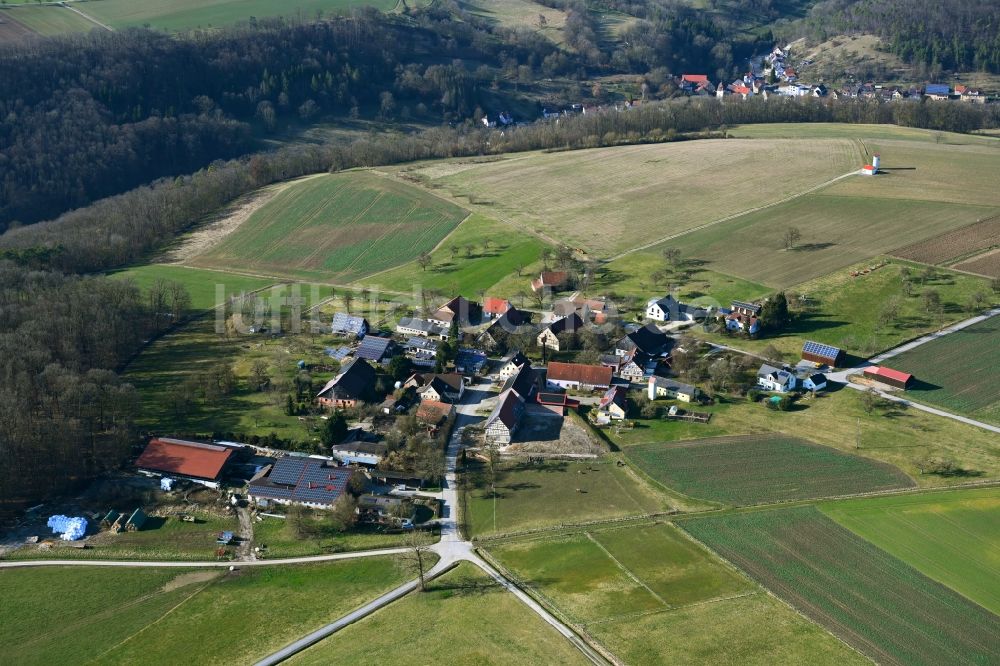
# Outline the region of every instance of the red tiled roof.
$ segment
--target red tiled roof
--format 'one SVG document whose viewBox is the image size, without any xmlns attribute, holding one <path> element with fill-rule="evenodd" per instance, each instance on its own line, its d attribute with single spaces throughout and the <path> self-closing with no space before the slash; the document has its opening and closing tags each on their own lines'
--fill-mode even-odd
<svg viewBox="0 0 1000 666">
<path fill-rule="evenodd" d="M 880 366 L 874 366 L 872 367 L 865 368 L 864 373 L 867 374 L 885 378 L 904 383 L 904 384 L 908 382 L 912 379 L 912 374 Z"/>
<path fill-rule="evenodd" d="M 591 385 L 605 386 L 611 384 L 612 374 L 612 368 L 606 366 L 577 364 L 558 362 L 549 362 L 547 372 L 547 379 L 555 381 L 568 381 Z"/>
<path fill-rule="evenodd" d="M 434 425 L 438 425 L 446 420 L 450 415 L 453 408 L 451 404 L 430 400 L 423 400 L 420 404 L 416 412 L 416 417 L 419 421 Z"/>
<path fill-rule="evenodd" d="M 701 74 L 683 74 L 681 78 L 683 81 L 693 83 L 707 83 L 708 79 L 707 75 Z"/>
<path fill-rule="evenodd" d="M 483 304 L 484 312 L 488 314 L 501 315 L 505 313 L 510 308 L 510 304 L 508 300 L 494 297 L 486 297 Z"/>
<path fill-rule="evenodd" d="M 232 448 L 178 440 L 153 438 L 136 462 L 136 467 L 154 471 L 212 480 L 218 477 L 223 467 L 233 452 Z"/>
</svg>

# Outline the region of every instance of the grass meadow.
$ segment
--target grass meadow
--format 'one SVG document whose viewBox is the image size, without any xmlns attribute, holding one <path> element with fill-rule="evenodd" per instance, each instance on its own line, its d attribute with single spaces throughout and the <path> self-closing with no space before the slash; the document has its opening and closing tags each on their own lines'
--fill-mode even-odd
<svg viewBox="0 0 1000 666">
<path fill-rule="evenodd" d="M 323 530 L 322 522 L 326 516 L 324 511 L 313 517 L 316 521 L 315 534 L 304 536 L 299 535 L 287 520 L 270 517 L 263 517 L 262 521 L 254 523 L 254 545 L 266 545 L 266 558 L 300 557 L 350 551 L 397 547 L 404 544 L 406 537 L 403 533 L 392 534 L 378 531 L 377 526 L 357 526 L 347 533 L 340 532 L 332 529 Z"/>
<path fill-rule="evenodd" d="M 852 455 L 794 437 L 774 433 L 753 435 L 690 440 L 667 443 L 650 443 L 627 448 L 627 457 L 644 472 L 668 488 L 696 498 L 736 505 L 770 503 L 910 487 L 915 483 L 901 471 L 889 465 Z"/>
<path fill-rule="evenodd" d="M 983 664 L 991 662 L 1000 651 L 1000 618 L 832 521 L 813 506 L 732 514 L 684 520 L 681 527 L 801 612 L 879 664 Z"/>
<path fill-rule="evenodd" d="M 46 36 L 70 33 L 89 32 L 100 27 L 67 7 L 53 6 L 24 6 L 6 10 L 0 16 L 5 19 L 12 18 L 23 26 L 36 33 Z"/>
<path fill-rule="evenodd" d="M 762 124 L 737 125 L 728 130 L 729 135 L 739 138 L 774 140 L 779 139 L 859 139 L 864 141 L 875 140 L 894 140 L 938 144 L 947 146 L 964 145 L 982 145 L 1000 147 L 1000 139 L 977 135 L 938 131 L 884 124 L 807 123 L 775 123 Z"/>
<path fill-rule="evenodd" d="M 605 431 L 608 437 L 628 455 L 633 447 L 645 444 L 655 447 L 680 440 L 780 431 L 849 453 L 892 465 L 902 470 L 920 486 L 942 486 L 966 483 L 971 479 L 1000 479 L 1000 445 L 995 434 L 975 427 L 913 409 L 879 408 L 868 414 L 861 403 L 861 392 L 845 388 L 799 401 L 790 412 L 775 412 L 758 403 L 734 399 L 698 409 L 714 414 L 708 425 L 660 420 L 637 420 L 635 429 L 618 434 L 611 430 Z M 943 476 L 920 471 L 922 462 L 929 458 L 951 460 L 957 469 L 956 473 Z M 860 448 L 856 448 L 860 428 Z"/>
<path fill-rule="evenodd" d="M 583 533 L 505 543 L 490 548 L 490 554 L 561 615 L 628 663 L 741 663 L 747 659 L 757 659 L 761 663 L 799 662 L 822 663 L 853 663 L 850 650 L 776 601 L 669 524 L 651 524 L 642 526 L 610 528 Z"/>
<path fill-rule="evenodd" d="M 487 161 L 462 160 L 427 163 L 403 168 L 407 173 L 484 215 L 549 235 L 569 245 L 603 257 L 755 207 L 778 201 L 791 194 L 805 190 L 850 170 L 860 159 L 857 145 L 846 140 L 756 142 L 735 140 L 705 140 L 549 153 L 524 153 Z M 760 179 L 747 177 L 756 171 L 776 184 L 770 188 L 760 188 Z"/>
<path fill-rule="evenodd" d="M 351 625 L 291 659 L 288 663 L 298 665 L 342 663 L 360 664 L 429 663 L 445 659 L 452 664 L 472 664 L 506 666 L 527 666 L 537 664 L 589 664 L 570 643 L 516 598 L 498 585 L 475 565 L 463 561 L 459 566 L 429 584 L 426 592 L 411 594 L 357 623 Z"/>
<path fill-rule="evenodd" d="M 932 341 L 888 360 L 886 365 L 914 374 L 917 383 L 907 392 L 907 397 L 939 406 L 946 409 L 1000 424 L 1000 383 L 995 375 L 1000 368 L 1000 315 Z"/>
<path fill-rule="evenodd" d="M 307 179 L 283 189 L 216 245 L 191 259 L 189 263 L 201 267 L 226 269 L 308 280 L 335 280 L 346 282 L 412 261 L 421 252 L 430 251 L 469 214 L 462 208 L 406 184 L 368 172 L 356 171 Z"/>
<path fill-rule="evenodd" d="M 180 654 L 188 663 L 209 664 L 251 663 L 317 627 L 344 614 L 408 579 L 411 573 L 394 558 L 379 557 L 331 563 L 241 569 L 231 573 L 220 570 L 182 570 L 49 567 L 0 571 L 0 585 L 4 591 L 4 620 L 0 625 L 0 662 L 12 664 L 90 663 L 176 664 Z"/>
<path fill-rule="evenodd" d="M 261 290 L 279 283 L 277 279 L 256 277 L 218 271 L 193 268 L 184 266 L 164 264 L 148 264 L 110 273 L 115 279 L 130 279 L 136 286 L 145 291 L 157 280 L 164 280 L 178 282 L 184 285 L 191 297 L 192 310 L 204 310 L 213 308 L 220 304 L 217 298 L 218 285 L 222 285 L 226 297 Z M 309 286 L 301 288 L 304 295 L 309 294 Z"/>
<path fill-rule="evenodd" d="M 840 501 L 820 505 L 821 511 L 841 525 L 919 570 L 924 574 L 952 588 L 996 614 L 1000 615 L 1000 578 L 995 574 L 1000 568 L 1000 488 L 988 488 Z"/>
</svg>

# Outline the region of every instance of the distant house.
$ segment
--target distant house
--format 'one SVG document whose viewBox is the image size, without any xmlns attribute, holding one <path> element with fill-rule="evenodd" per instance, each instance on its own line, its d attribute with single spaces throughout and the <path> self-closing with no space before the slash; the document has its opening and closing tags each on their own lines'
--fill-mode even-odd
<svg viewBox="0 0 1000 666">
<path fill-rule="evenodd" d="M 668 295 L 663 297 L 655 298 L 649 300 L 646 305 L 646 317 L 655 321 L 665 322 L 670 321 L 690 321 L 694 317 L 688 314 L 688 308 L 671 295 Z"/>
<path fill-rule="evenodd" d="M 838 367 L 843 365 L 845 357 L 845 352 L 839 348 L 811 341 L 806 341 L 803 346 L 801 357 L 804 360 L 832 367 Z"/>
<path fill-rule="evenodd" d="M 422 400 L 419 405 L 415 415 L 417 420 L 423 424 L 434 428 L 438 428 L 448 421 L 455 413 L 455 409 L 454 405 L 440 401 L 428 400 Z"/>
<path fill-rule="evenodd" d="M 363 359 L 378 364 L 383 364 L 388 362 L 396 353 L 396 347 L 395 343 L 392 339 L 380 337 L 372 335 L 368 335 L 363 338 L 355 352 L 356 359 Z"/>
<path fill-rule="evenodd" d="M 427 318 L 430 322 L 448 330 L 454 322 L 461 328 L 478 323 L 482 317 L 482 307 L 477 303 L 471 301 L 461 296 L 457 296 L 439 308 Z"/>
<path fill-rule="evenodd" d="M 368 321 L 363 317 L 355 316 L 339 312 L 334 315 L 331 327 L 331 331 L 333 335 L 350 336 L 360 338 L 364 337 L 369 332 L 370 328 Z"/>
<path fill-rule="evenodd" d="M 871 366 L 865 368 L 863 373 L 866 378 L 893 388 L 906 390 L 913 379 L 913 374 L 898 371 L 893 369 L 880 366 Z"/>
<path fill-rule="evenodd" d="M 509 389 L 502 392 L 498 398 L 497 403 L 489 417 L 485 420 L 484 431 L 486 440 L 491 443 L 504 445 L 510 444 L 519 426 L 525 410 L 525 401 L 514 389 Z"/>
<path fill-rule="evenodd" d="M 932 100 L 945 100 L 949 99 L 951 92 L 949 86 L 946 84 L 928 84 L 925 86 L 924 93 L 925 97 Z"/>
<path fill-rule="evenodd" d="M 511 376 L 517 373 L 521 366 L 526 363 L 530 364 L 527 358 L 518 350 L 512 350 L 500 360 L 500 366 L 497 374 L 498 380 L 505 381 Z"/>
<path fill-rule="evenodd" d="M 555 321 L 550 324 L 540 332 L 536 339 L 539 346 L 545 347 L 560 352 L 561 346 L 558 336 L 564 333 L 575 333 L 583 328 L 584 323 L 578 314 L 574 313 L 568 316 L 563 317 Z"/>
<path fill-rule="evenodd" d="M 350 468 L 330 466 L 326 460 L 308 457 L 279 457 L 273 464 L 266 467 L 248 483 L 248 495 L 258 506 L 267 507 L 272 503 L 287 505 L 295 504 L 324 509 L 330 508 L 345 491 L 353 472 Z"/>
<path fill-rule="evenodd" d="M 508 300 L 494 297 L 485 297 L 483 304 L 483 316 L 490 319 L 495 319 L 501 316 L 509 310 L 512 306 Z"/>
<path fill-rule="evenodd" d="M 630 355 L 636 352 L 652 357 L 660 356 L 667 352 L 670 344 L 670 338 L 654 325 L 650 323 L 626 335 L 615 344 L 615 353 L 620 356 Z"/>
<path fill-rule="evenodd" d="M 604 366 L 556 362 L 552 362 L 547 365 L 546 380 L 546 385 L 551 388 L 582 390 L 606 390 L 610 387 L 612 378 L 612 369 Z"/>
<path fill-rule="evenodd" d="M 316 401 L 319 406 L 330 409 L 349 408 L 369 400 L 373 397 L 376 378 L 376 373 L 373 367 L 364 359 L 359 358 L 349 362 L 342 366 L 339 374 L 328 382 L 316 396 Z"/>
<path fill-rule="evenodd" d="M 462 375 L 456 373 L 434 374 L 416 373 L 405 381 L 402 387 L 407 388 L 413 387 L 422 401 L 427 400 L 457 403 L 461 398 L 464 392 L 464 380 Z"/>
<path fill-rule="evenodd" d="M 477 342 L 487 349 L 493 349 L 498 345 L 501 339 L 508 335 L 520 332 L 530 324 L 530 314 L 515 308 L 511 307 L 493 321 L 477 338 Z"/>
<path fill-rule="evenodd" d="M 675 381 L 671 379 L 655 376 L 651 376 L 648 380 L 648 396 L 650 400 L 663 399 L 661 398 L 673 399 L 689 403 L 695 401 L 698 396 L 698 390 L 695 386 Z"/>
<path fill-rule="evenodd" d="M 432 322 L 428 320 L 408 317 L 403 317 L 398 322 L 395 330 L 399 334 L 409 336 L 433 337 L 443 340 L 449 339 L 449 328 Z"/>
<path fill-rule="evenodd" d="M 531 281 L 531 288 L 535 293 L 544 289 L 560 289 L 564 287 L 568 284 L 569 274 L 565 271 L 547 271 L 541 273 L 539 277 Z"/>
<path fill-rule="evenodd" d="M 795 389 L 797 385 L 797 378 L 793 373 L 785 369 L 780 369 L 767 364 L 762 364 L 757 373 L 757 385 L 767 391 L 782 393 L 786 393 Z"/>
<path fill-rule="evenodd" d="M 387 453 L 388 447 L 386 442 L 355 441 L 331 446 L 331 455 L 343 464 L 358 464 L 373 467 L 377 465 Z"/>
<path fill-rule="evenodd" d="M 598 423 L 608 423 L 612 421 L 616 421 L 625 420 L 627 413 L 627 392 L 625 388 L 620 386 L 613 386 L 606 391 L 599 404 L 597 419 Z"/>
<path fill-rule="evenodd" d="M 761 310 L 761 305 L 753 303 L 738 301 L 732 301 L 730 310 L 720 310 L 720 312 L 725 318 L 725 323 L 727 330 L 736 331 L 740 331 L 749 335 L 754 335 L 759 332 L 760 326 L 758 318 Z"/>
<path fill-rule="evenodd" d="M 234 452 L 232 447 L 168 438 L 152 438 L 136 462 L 136 466 L 140 471 L 152 476 L 167 476 L 184 478 L 209 487 L 218 488 L 221 474 Z"/>
</svg>

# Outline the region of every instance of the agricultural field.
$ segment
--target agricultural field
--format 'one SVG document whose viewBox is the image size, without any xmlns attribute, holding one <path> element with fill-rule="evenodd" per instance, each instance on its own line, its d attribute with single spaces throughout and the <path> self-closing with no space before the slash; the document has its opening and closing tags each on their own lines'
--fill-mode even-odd
<svg viewBox="0 0 1000 666">
<path fill-rule="evenodd" d="M 81 4 L 80 9 L 115 28 L 146 25 L 168 31 L 181 31 L 197 28 L 218 27 L 250 19 L 277 16 L 301 16 L 313 19 L 320 12 L 327 15 L 359 6 L 371 6 L 384 11 L 392 10 L 399 0 L 287 0 L 277 3 L 266 0 L 94 0 Z"/>
<path fill-rule="evenodd" d="M 1000 278 L 1000 249 L 996 249 L 970 259 L 957 263 L 953 267 L 959 270 L 962 270 L 993 278 Z"/>
<path fill-rule="evenodd" d="M 788 501 L 909 487 L 915 483 L 901 471 L 888 465 L 848 454 L 795 437 L 778 434 L 764 434 L 638 445 L 627 449 L 627 457 L 644 472 L 667 487 L 692 497 L 729 504 L 742 505 Z"/>
<path fill-rule="evenodd" d="M 818 628 L 806 622 L 726 566 L 670 524 L 651 524 L 626 528 L 612 528 L 578 534 L 505 543 L 490 548 L 490 554 L 571 623 L 629 663 L 735 663 L 757 658 L 762 663 L 805 661 L 816 663 L 856 663 L 849 650 Z"/>
<path fill-rule="evenodd" d="M 534 464 L 519 462 L 503 463 L 497 473 L 495 504 L 485 465 L 470 462 L 464 475 L 463 486 L 463 511 L 464 531 L 471 537 L 504 534 L 553 526 L 628 516 L 637 516 L 668 511 L 675 506 L 697 506 L 697 503 L 685 503 L 683 498 L 670 496 L 653 489 L 627 468 L 620 467 L 608 458 L 597 462 L 576 462 L 556 461 Z M 494 505 L 497 525 L 494 529 Z"/>
<path fill-rule="evenodd" d="M 923 241 L 905 246 L 891 252 L 894 256 L 919 262 L 938 265 L 957 262 L 964 258 L 970 257 L 991 248 L 1000 246 L 1000 218 L 994 217 L 932 237 Z"/>
<path fill-rule="evenodd" d="M 562 29 L 566 20 L 566 12 L 528 0 L 462 0 L 459 4 L 464 10 L 493 24 L 510 28 L 532 28 L 556 43 L 563 43 Z M 539 16 L 544 16 L 545 21 L 544 25 L 540 23 Z"/>
<path fill-rule="evenodd" d="M 432 262 L 425 271 L 414 261 L 399 267 L 364 278 L 359 283 L 390 291 L 412 293 L 416 287 L 446 293 L 450 295 L 459 294 L 471 299 L 479 299 L 480 292 L 498 296 L 513 296 L 518 288 L 524 289 L 530 274 L 527 270 L 522 270 L 524 276 L 515 281 L 521 283 L 512 290 L 498 292 L 493 287 L 519 270 L 538 263 L 544 244 L 538 238 L 517 232 L 503 224 L 479 214 L 473 214 L 453 231 L 431 254 Z"/>
<path fill-rule="evenodd" d="M 17 42 L 37 34 L 22 23 L 18 22 L 14 17 L 10 11 L 2 11 L 0 14 L 0 44 L 8 44 Z"/>
<path fill-rule="evenodd" d="M 728 130 L 729 135 L 736 138 L 765 139 L 829 139 L 894 140 L 945 145 L 982 145 L 1000 148 L 1000 139 L 986 136 L 929 130 L 886 124 L 805 123 L 774 123 L 772 124 L 759 124 L 737 125 Z"/>
<path fill-rule="evenodd" d="M 84 662 L 164 664 L 176 663 L 179 654 L 189 663 L 208 664 L 251 663 L 307 632 L 344 614 L 409 579 L 410 572 L 392 557 L 381 557 L 331 563 L 241 569 L 237 571 L 87 567 L 47 567 L 0 570 L 0 585 L 4 591 L 4 620 L 0 625 L 0 662 L 23 665 Z"/>
<path fill-rule="evenodd" d="M 31 33 L 35 33 L 46 36 L 60 34 L 86 32 L 96 29 L 101 29 L 97 25 L 79 14 L 66 7 L 52 5 L 50 6 L 22 6 L 0 10 L 0 19 L 7 21 L 14 19 L 10 29 L 5 29 L 6 23 L 0 26 L 0 42 L 7 41 L 9 32 L 19 37 L 25 36 L 24 29 Z M 20 24 L 21 28 L 14 29 L 15 24 Z"/>
<path fill-rule="evenodd" d="M 907 392 L 907 396 L 915 400 L 932 404 L 982 420 L 1000 422 L 1000 384 L 994 374 L 1000 366 L 1000 316 L 993 317 L 919 346 L 886 361 L 894 368 L 909 372 L 915 376 L 916 384 Z"/>
<path fill-rule="evenodd" d="M 791 141 L 703 140 L 551 153 L 526 153 L 497 159 L 437 161 L 395 169 L 485 215 L 547 235 L 602 258 L 760 206 L 769 205 L 854 169 L 861 158 L 857 146 L 849 140 Z M 783 187 L 763 189 L 746 174 L 758 170 L 766 162 L 769 176 Z"/>
<path fill-rule="evenodd" d="M 425 593 L 413 593 L 357 623 L 351 625 L 288 661 L 295 665 L 343 663 L 407 663 L 445 658 L 449 663 L 514 666 L 541 664 L 579 664 L 588 663 L 571 644 L 511 594 L 505 591 L 475 565 L 463 562 L 455 569 L 430 583 Z"/>
<path fill-rule="evenodd" d="M 683 256 L 703 261 L 706 268 L 777 288 L 787 288 L 831 273 L 897 248 L 902 238 L 919 240 L 952 228 L 962 227 L 1000 211 L 1000 199 L 993 206 L 883 197 L 881 188 L 873 188 L 869 194 L 862 194 L 864 186 L 875 181 L 858 175 L 827 188 L 763 210 L 746 214 L 722 224 L 691 232 L 657 247 L 657 251 L 668 245 L 680 249 Z M 785 249 L 783 236 L 790 227 L 800 229 L 801 238 L 792 249 Z M 847 181 L 857 182 L 852 195 L 835 194 L 837 188 Z M 753 260 L 748 260 L 746 253 L 732 249 L 753 247 Z"/>
<path fill-rule="evenodd" d="M 843 526 L 934 579 L 945 584 L 996 614 L 1000 615 L 1000 578 L 995 574 L 1000 568 L 1000 488 L 989 488 L 850 500 L 821 504 L 819 510 Z"/>
<path fill-rule="evenodd" d="M 685 520 L 681 527 L 811 619 L 815 621 L 876 662 L 888 664 L 983 664 L 992 662 L 1000 651 L 1000 618 L 832 521 L 813 506 L 786 509 L 748 512 Z"/>
<path fill-rule="evenodd" d="M 204 310 L 213 308 L 220 304 L 217 294 L 220 285 L 226 298 L 265 289 L 279 283 L 276 279 L 247 276 L 219 271 L 198 269 L 183 266 L 164 264 L 148 264 L 118 271 L 110 274 L 114 279 L 130 279 L 136 286 L 145 291 L 158 280 L 178 282 L 184 285 L 190 295 L 192 310 Z M 299 287 L 304 296 L 310 294 L 310 285 Z"/>
<path fill-rule="evenodd" d="M 283 189 L 250 215 L 248 219 L 214 246 L 190 259 L 188 263 L 198 267 L 227 269 L 308 280 L 335 280 L 347 282 L 412 261 L 419 253 L 433 249 L 469 214 L 461 208 L 411 186 L 371 172 L 356 171 L 302 180 Z"/>
</svg>

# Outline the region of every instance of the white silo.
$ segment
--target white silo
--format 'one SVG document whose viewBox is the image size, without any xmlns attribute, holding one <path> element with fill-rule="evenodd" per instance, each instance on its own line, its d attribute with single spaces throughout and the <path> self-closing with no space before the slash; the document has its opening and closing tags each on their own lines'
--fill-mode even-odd
<svg viewBox="0 0 1000 666">
<path fill-rule="evenodd" d="M 871 164 L 873 168 L 874 172 L 878 173 L 880 165 L 880 154 L 874 154 L 872 160 Z"/>
</svg>

